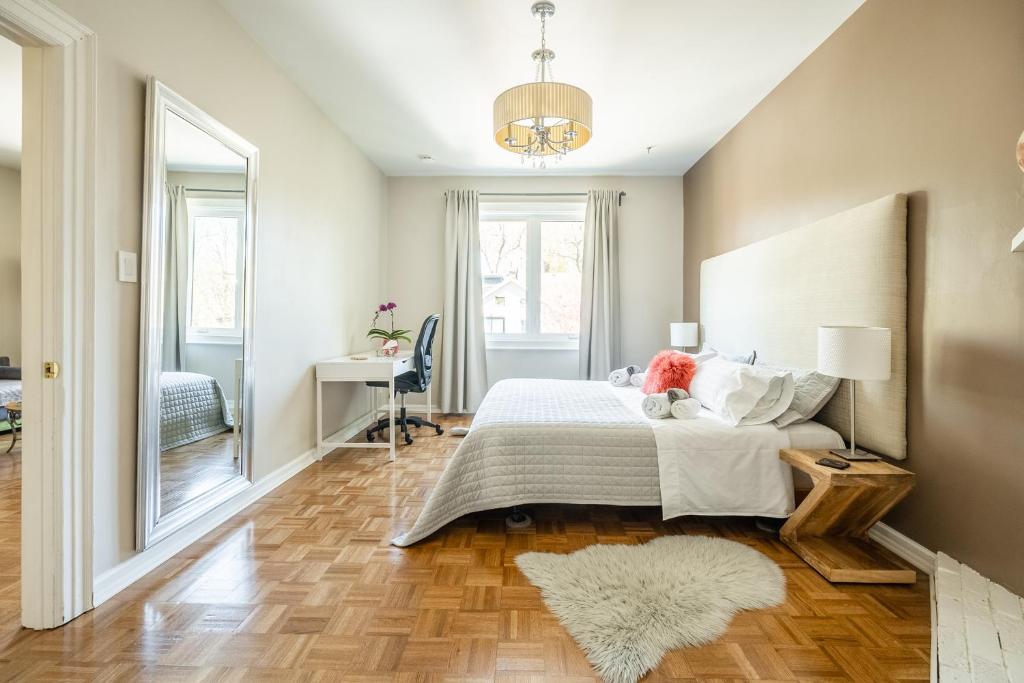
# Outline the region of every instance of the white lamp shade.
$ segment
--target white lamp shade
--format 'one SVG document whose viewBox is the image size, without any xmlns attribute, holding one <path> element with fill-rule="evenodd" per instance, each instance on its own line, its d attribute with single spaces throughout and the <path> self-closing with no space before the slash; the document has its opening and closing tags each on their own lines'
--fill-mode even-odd
<svg viewBox="0 0 1024 683">
<path fill-rule="evenodd" d="M 670 324 L 670 332 L 671 346 L 684 347 L 690 347 L 697 346 L 699 342 L 699 327 L 698 323 L 688 322 L 674 322 Z"/>
<path fill-rule="evenodd" d="M 842 326 L 819 326 L 818 334 L 817 371 L 831 376 L 856 380 L 886 380 L 890 378 L 891 370 L 891 332 L 890 328 Z"/>
</svg>

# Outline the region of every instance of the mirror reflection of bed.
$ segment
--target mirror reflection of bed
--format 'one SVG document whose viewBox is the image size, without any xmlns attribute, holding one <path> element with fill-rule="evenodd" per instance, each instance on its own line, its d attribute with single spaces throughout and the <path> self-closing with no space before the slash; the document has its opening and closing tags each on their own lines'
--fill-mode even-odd
<svg viewBox="0 0 1024 683">
<path fill-rule="evenodd" d="M 165 144 L 167 201 L 163 293 L 163 330 L 160 384 L 160 515 L 165 515 L 241 474 L 238 402 L 241 391 L 246 159 L 171 111 L 167 111 Z"/>
<path fill-rule="evenodd" d="M 233 399 L 229 399 L 220 384 L 211 376 L 188 372 L 163 372 L 161 378 L 160 511 L 165 514 L 213 489 L 218 485 L 241 474 Z"/>
</svg>

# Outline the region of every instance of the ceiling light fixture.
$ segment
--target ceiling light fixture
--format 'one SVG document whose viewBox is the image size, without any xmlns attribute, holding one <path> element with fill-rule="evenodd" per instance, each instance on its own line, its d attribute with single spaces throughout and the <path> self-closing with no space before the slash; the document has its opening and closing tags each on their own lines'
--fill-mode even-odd
<svg viewBox="0 0 1024 683">
<path fill-rule="evenodd" d="M 500 147 L 521 155 L 522 164 L 529 158 L 535 167 L 546 168 L 546 157 L 554 155 L 557 162 L 569 152 L 580 148 L 590 140 L 592 128 L 592 99 L 584 90 L 572 85 L 552 81 L 551 62 L 556 54 L 546 46 L 546 20 L 555 13 L 555 5 L 548 1 L 533 3 L 531 10 L 534 16 L 539 16 L 541 21 L 541 47 L 532 53 L 537 71 L 535 81 L 510 88 L 496 98 L 493 109 L 495 140 Z"/>
</svg>

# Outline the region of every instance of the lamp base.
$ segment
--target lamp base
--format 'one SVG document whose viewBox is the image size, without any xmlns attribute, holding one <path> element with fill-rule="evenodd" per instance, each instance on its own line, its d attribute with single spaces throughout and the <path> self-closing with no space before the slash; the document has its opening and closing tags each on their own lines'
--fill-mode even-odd
<svg viewBox="0 0 1024 683">
<path fill-rule="evenodd" d="M 854 450 L 848 449 L 831 449 L 830 453 L 841 457 L 848 461 L 877 461 L 881 458 L 871 453 L 858 449 Z"/>
</svg>

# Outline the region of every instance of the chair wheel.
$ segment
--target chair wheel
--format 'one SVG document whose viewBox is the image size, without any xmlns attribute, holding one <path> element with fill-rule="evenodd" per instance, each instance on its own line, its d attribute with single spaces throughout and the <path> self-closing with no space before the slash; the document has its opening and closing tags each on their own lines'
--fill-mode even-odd
<svg viewBox="0 0 1024 683">
<path fill-rule="evenodd" d="M 372 433 L 368 431 L 366 434 L 366 438 L 368 442 L 374 442 L 374 437 Z"/>
<path fill-rule="evenodd" d="M 440 426 L 436 426 L 435 428 L 437 436 L 438 435 L 442 435 L 444 432 L 443 428 Z"/>
<path fill-rule="evenodd" d="M 408 446 L 409 445 L 413 443 L 413 438 L 407 435 L 405 438 L 405 442 Z"/>
</svg>

